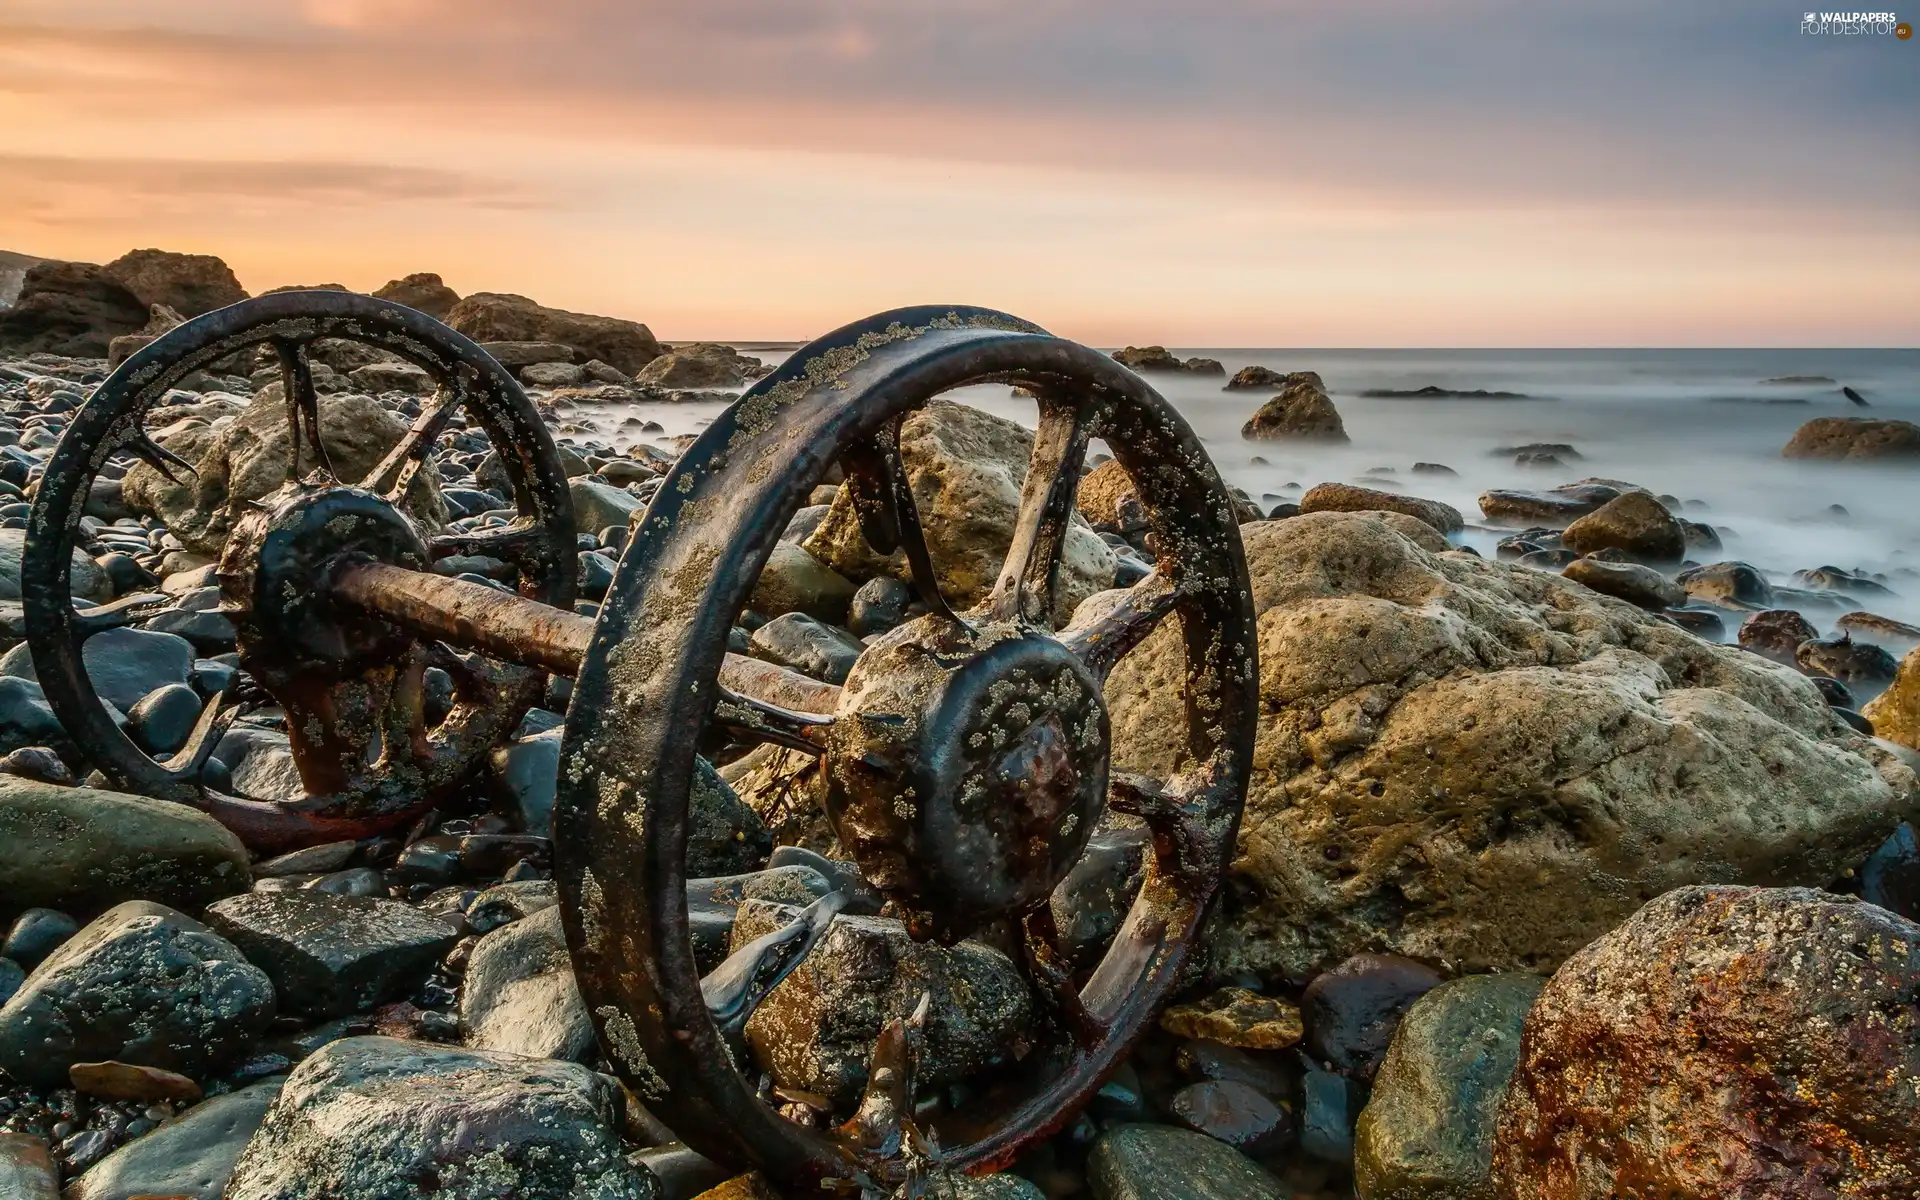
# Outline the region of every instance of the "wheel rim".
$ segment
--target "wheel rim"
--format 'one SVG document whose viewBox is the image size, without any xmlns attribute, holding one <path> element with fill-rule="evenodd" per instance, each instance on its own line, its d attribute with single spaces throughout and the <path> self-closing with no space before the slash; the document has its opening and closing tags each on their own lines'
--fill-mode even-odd
<svg viewBox="0 0 1920 1200">
<path fill-rule="evenodd" d="M 935 395 L 969 383 L 1002 379 L 1034 385 L 1058 407 L 1084 403 L 1140 492 L 1173 598 L 1162 607 L 1182 614 L 1188 657 L 1187 720 L 1192 769 L 1183 780 L 1180 815 L 1164 808 L 1148 820 L 1155 837 L 1140 895 L 1109 952 L 1080 995 L 1098 1030 L 1004 1090 L 934 1123 L 948 1166 L 967 1171 L 1003 1166 L 1025 1145 L 1066 1121 L 1125 1052 L 1172 988 L 1233 847 L 1250 764 L 1257 686 L 1251 593 L 1230 498 L 1189 427 L 1146 383 L 1107 357 L 990 310 L 921 308 L 892 312 L 843 329 L 805 348 L 713 422 L 668 476 L 627 548 L 576 685 L 564 739 L 555 820 L 555 858 L 569 940 L 582 993 L 613 1064 L 642 1098 L 661 1105 L 679 1135 L 704 1155 L 802 1187 L 835 1180 L 896 1184 L 908 1167 L 895 1146 L 879 1151 L 787 1121 L 755 1098 L 755 1088 L 737 1072 L 704 1003 L 689 937 L 685 853 L 695 740 L 714 705 L 727 632 L 790 517 L 832 463 Z M 1062 538 L 1073 491 L 1070 479 L 1062 511 L 1057 488 L 1047 493 L 1054 520 L 1036 522 L 1033 543 Z M 1019 616 L 1029 601 L 1018 568 L 1002 581 L 989 607 Z M 1114 624 L 1112 637 L 1079 644 L 1106 667 L 1140 639 Z M 1045 403 L 1037 449 L 1055 441 Z"/>
</svg>

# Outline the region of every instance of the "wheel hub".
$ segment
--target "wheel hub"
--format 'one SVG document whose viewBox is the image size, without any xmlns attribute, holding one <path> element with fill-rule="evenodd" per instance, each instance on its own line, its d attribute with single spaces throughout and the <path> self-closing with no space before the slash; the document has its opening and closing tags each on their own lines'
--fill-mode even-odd
<svg viewBox="0 0 1920 1200">
<path fill-rule="evenodd" d="M 1050 636 L 1009 622 L 976 628 L 932 614 L 904 625 L 872 644 L 847 679 L 827 756 L 828 812 L 842 845 L 856 858 L 866 878 L 898 904 L 913 935 L 952 943 L 992 920 L 1030 910 L 1044 901 L 1079 856 L 1105 799 L 1109 726 L 1099 684 L 1078 658 Z"/>
<path fill-rule="evenodd" d="M 325 585 L 326 574 L 335 563 L 349 557 L 423 570 L 430 568 L 429 553 L 415 525 L 388 500 L 359 488 L 291 483 L 263 501 L 238 524 L 217 568 L 226 612 L 235 623 L 244 658 L 272 657 L 274 665 L 259 663 L 256 673 L 277 676 L 276 666 L 345 679 L 398 659 L 414 641 L 409 633 L 377 618 L 350 612 L 330 601 Z"/>
</svg>

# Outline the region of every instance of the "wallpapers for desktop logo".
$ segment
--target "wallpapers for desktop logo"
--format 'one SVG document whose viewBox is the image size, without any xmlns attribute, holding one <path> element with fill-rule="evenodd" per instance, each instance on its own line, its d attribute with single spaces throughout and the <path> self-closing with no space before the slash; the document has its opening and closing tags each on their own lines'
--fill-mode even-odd
<svg viewBox="0 0 1920 1200">
<path fill-rule="evenodd" d="M 1912 31 L 1910 24 L 1900 21 L 1894 12 L 1825 12 L 1805 11 L 1800 28 L 1803 34 L 1853 36 L 1864 35 L 1893 36 L 1903 40 L 1910 39 Z"/>
</svg>

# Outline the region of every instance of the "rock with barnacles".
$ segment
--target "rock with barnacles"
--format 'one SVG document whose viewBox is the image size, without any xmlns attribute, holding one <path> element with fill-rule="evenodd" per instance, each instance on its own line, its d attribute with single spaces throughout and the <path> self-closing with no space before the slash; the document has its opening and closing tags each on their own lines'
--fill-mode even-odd
<svg viewBox="0 0 1920 1200">
<path fill-rule="evenodd" d="M 1243 527 L 1259 631 L 1261 713 L 1236 871 L 1208 949 L 1219 972 L 1304 977 L 1358 952 L 1376 950 L 1447 962 L 1462 970 L 1549 970 L 1657 894 L 1690 883 L 1824 884 L 1856 866 L 1919 804 L 1914 774 L 1885 748 L 1840 726 L 1809 678 L 1737 648 L 1709 644 L 1632 606 L 1551 574 L 1466 555 L 1425 550 L 1375 516 L 1323 513 Z M 1182 763 L 1184 652 L 1171 619 L 1116 668 L 1108 687 L 1116 768 L 1168 779 Z"/>
<path fill-rule="evenodd" d="M 959 607 L 984 600 L 995 584 L 1013 535 L 1034 440 L 1033 433 L 1014 422 L 970 407 L 936 399 L 908 416 L 901 427 L 900 453 L 917 501 L 929 551 L 948 599 Z M 909 579 L 904 555 L 879 556 L 862 536 L 850 489 L 842 488 L 824 522 L 805 543 L 806 549 L 842 575 L 859 582 L 883 573 Z M 1055 618 L 1062 623 L 1084 597 L 1113 584 L 1116 554 L 1076 512 L 1066 534 L 1057 580 Z"/>
<path fill-rule="evenodd" d="M 950 947 L 912 941 L 898 920 L 842 915 L 789 977 L 776 987 L 747 1021 L 746 1038 L 756 1058 L 781 1084 L 826 1097 L 837 1105 L 852 1105 L 863 1089 L 874 1044 L 887 1021 L 909 1018 L 925 992 L 933 997 L 916 1075 L 921 1086 L 939 1086 L 1016 1059 L 1026 1050 L 1031 1001 L 1019 969 L 1001 952 L 972 940 Z M 764 901 L 746 901 L 739 908 L 731 942 L 734 950 L 794 919 L 800 910 Z"/>
</svg>

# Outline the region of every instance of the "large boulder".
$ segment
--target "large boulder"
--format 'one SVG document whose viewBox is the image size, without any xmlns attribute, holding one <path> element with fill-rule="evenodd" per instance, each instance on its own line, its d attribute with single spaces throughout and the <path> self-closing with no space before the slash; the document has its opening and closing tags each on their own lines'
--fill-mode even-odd
<svg viewBox="0 0 1920 1200">
<path fill-rule="evenodd" d="M 508 1196 L 565 1200 L 655 1200 L 660 1191 L 651 1175 L 623 1160 L 619 1131 L 622 1098 L 617 1083 L 580 1065 L 375 1037 L 356 1037 L 333 1042 L 307 1059 L 290 1075 L 263 1123 L 235 1166 L 224 1200 L 309 1200 L 320 1196 L 399 1200 L 494 1200 Z"/>
<path fill-rule="evenodd" d="M 314 1018 L 327 1019 L 366 1009 L 418 986 L 456 940 L 455 931 L 445 922 L 410 905 L 389 899 L 300 890 L 248 893 L 216 902 L 206 912 L 209 925 L 236 945 L 273 980 L 285 1008 Z"/>
<path fill-rule="evenodd" d="M 1478 505 L 1488 520 L 1499 524 L 1562 527 L 1597 510 L 1626 491 L 1638 489 L 1608 481 L 1590 479 L 1541 491 L 1496 489 L 1480 494 Z"/>
<path fill-rule="evenodd" d="M 730 346 L 713 343 L 697 343 L 674 348 L 654 359 L 637 373 L 636 380 L 641 383 L 671 388 L 705 389 L 738 387 L 766 373 L 765 365 L 759 359 L 741 354 Z"/>
<path fill-rule="evenodd" d="M 1499 1115 L 1492 1170 L 1502 1200 L 1592 1200 L 1625 1195 L 1691 1200 L 1913 1196 L 1920 1188 L 1920 926 L 1866 903 L 1811 890 L 1690 886 L 1664 895 L 1562 965 L 1528 1015 L 1519 1061 Z"/>
<path fill-rule="evenodd" d="M 19 355 L 42 352 L 79 357 L 106 358 L 113 337 L 140 331 L 148 322 L 149 308 L 130 290 L 102 268 L 92 264 L 48 260 L 37 262 L 26 270 L 18 296 L 12 306 L 0 311 L 0 354 Z"/>
<path fill-rule="evenodd" d="M 1680 521 L 1652 495 L 1643 491 L 1628 491 L 1619 495 L 1591 513 L 1572 522 L 1562 534 L 1562 545 L 1582 556 L 1604 550 L 1620 550 L 1634 561 L 1657 565 L 1672 565 L 1684 560 L 1687 547 L 1686 532 Z"/>
<path fill-rule="evenodd" d="M 1317 374 L 1312 372 L 1296 372 L 1278 378 L 1279 392 L 1261 406 L 1242 428 L 1242 438 L 1263 440 L 1286 439 L 1349 442 L 1342 419 L 1323 387 Z"/>
<path fill-rule="evenodd" d="M 249 853 L 230 831 L 203 813 L 182 804 L 91 788 L 62 786 L 11 775 L 0 778 L 0 917 L 39 906 L 88 917 L 129 899 L 151 899 L 193 911 L 250 887 Z"/>
<path fill-rule="evenodd" d="M 1903 458 L 1920 456 L 1920 424 L 1902 420 L 1840 417 L 1820 417 L 1807 422 L 1797 430 L 1782 451 L 1782 456 L 1791 459 L 1834 460 Z"/>
<path fill-rule="evenodd" d="M 248 295 L 226 263 L 217 256 L 175 253 L 156 249 L 140 249 L 129 252 L 105 266 L 103 270 L 131 291 L 145 306 L 163 305 L 188 319 L 248 299 Z"/>
<path fill-rule="evenodd" d="M 19 1081 L 43 1088 L 66 1087 L 71 1064 L 111 1060 L 174 1071 L 198 1080 L 235 1062 L 275 1018 L 275 991 L 266 976 L 229 943 L 189 917 L 159 904 L 131 900 L 98 917 L 41 963 L 0 1011 L 0 1069 Z"/>
<path fill-rule="evenodd" d="M 1909 748 L 1920 750 L 1920 647 L 1908 652 L 1900 661 L 1891 684 L 1861 709 L 1862 713 L 1870 722 L 1877 736 Z"/>
<path fill-rule="evenodd" d="M 218 556 L 234 524 L 253 502 L 271 495 L 289 480 L 290 444 L 286 408 L 276 388 L 268 388 L 221 430 L 188 422 L 169 427 L 155 439 L 196 466 L 193 476 L 176 471 L 183 482 L 170 482 L 145 462 L 136 464 L 123 480 L 123 495 L 130 508 L 161 520 L 190 551 Z M 318 411 L 323 444 L 339 479 L 356 481 L 367 475 L 406 433 L 406 427 L 375 399 L 354 392 L 319 396 Z M 429 461 L 414 476 L 402 506 L 428 532 L 437 532 L 448 519 L 436 469 Z M 313 466 L 311 448 L 302 446 L 302 473 Z"/>
<path fill-rule="evenodd" d="M 557 343 L 570 347 L 581 361 L 598 359 L 632 375 L 661 354 L 663 349 L 645 325 L 636 322 L 545 307 L 519 295 L 481 292 L 464 297 L 448 311 L 445 320 L 453 328 L 479 342 Z"/>
<path fill-rule="evenodd" d="M 399 279 L 390 281 L 372 293 L 376 297 L 405 305 L 444 321 L 461 298 L 437 273 L 414 273 Z"/>
<path fill-rule="evenodd" d="M 1324 513 L 1242 527 L 1258 618 L 1262 709 L 1233 886 L 1209 942 L 1218 972 L 1300 978 L 1366 949 L 1446 961 L 1463 971 L 1549 969 L 1664 890 L 1694 882 L 1822 883 L 1859 864 L 1917 806 L 1915 776 L 1886 749 L 1841 727 L 1810 679 L 1734 648 L 1715 645 L 1559 576 L 1457 553 L 1429 553 L 1375 516 Z M 1115 768 L 1170 778 L 1184 753 L 1183 657 L 1177 620 L 1169 620 L 1117 666 L 1108 684 Z"/>
<path fill-rule="evenodd" d="M 1456 508 L 1441 502 L 1348 484 L 1328 482 L 1316 485 L 1303 495 L 1299 503 L 1301 513 L 1332 512 L 1350 513 L 1369 512 L 1396 512 L 1419 519 L 1442 535 L 1462 531 L 1465 520 Z"/>
<path fill-rule="evenodd" d="M 935 400 L 903 421 L 899 448 L 918 506 L 928 548 L 949 601 L 964 608 L 985 599 L 996 581 L 1011 540 L 1034 441 L 1033 433 L 1014 422 L 950 401 Z M 842 575 L 859 582 L 883 574 L 909 579 L 904 553 L 881 557 L 864 540 L 849 489 L 841 488 L 827 517 L 804 544 L 807 550 Z M 1064 621 L 1081 599 L 1112 585 L 1116 564 L 1115 553 L 1076 512 L 1065 536 L 1056 589 L 1056 620 Z"/>
</svg>

